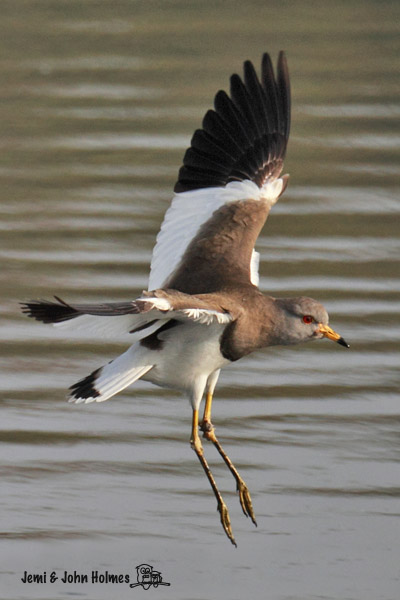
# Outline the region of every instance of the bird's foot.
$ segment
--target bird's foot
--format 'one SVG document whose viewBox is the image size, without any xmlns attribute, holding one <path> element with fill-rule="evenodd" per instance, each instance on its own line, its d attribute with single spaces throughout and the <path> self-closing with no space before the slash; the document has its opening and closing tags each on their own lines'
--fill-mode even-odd
<svg viewBox="0 0 400 600">
<path fill-rule="evenodd" d="M 244 513 L 246 517 L 250 517 L 253 523 L 257 528 L 257 524 L 254 513 L 250 493 L 247 486 L 243 480 L 240 477 L 237 481 L 237 489 L 239 496 L 240 504 Z"/>
<path fill-rule="evenodd" d="M 237 548 L 237 545 L 232 531 L 228 509 L 225 503 L 221 498 L 218 502 L 218 510 L 220 514 L 220 518 L 222 526 L 227 536 L 233 545 Z"/>
<path fill-rule="evenodd" d="M 236 468 L 221 446 L 215 434 L 214 427 L 210 420 L 203 419 L 200 428 L 203 433 L 203 437 L 214 444 L 235 478 L 237 485 L 237 490 L 239 494 L 240 505 L 246 517 L 250 517 L 254 525 L 257 526 L 250 493 L 246 484 L 238 472 Z"/>
</svg>

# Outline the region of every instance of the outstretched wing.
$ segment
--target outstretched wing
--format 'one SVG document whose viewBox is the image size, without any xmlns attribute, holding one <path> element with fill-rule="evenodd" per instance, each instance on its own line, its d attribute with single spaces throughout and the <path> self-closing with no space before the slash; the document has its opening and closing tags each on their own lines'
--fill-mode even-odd
<svg viewBox="0 0 400 600">
<path fill-rule="evenodd" d="M 186 152 L 175 188 L 175 196 L 167 212 L 153 252 L 149 288 L 168 287 L 194 294 L 217 291 L 228 285 L 230 280 L 258 283 L 257 260 L 254 245 L 271 207 L 286 187 L 286 178 L 280 178 L 290 129 L 290 87 L 286 58 L 281 51 L 278 61 L 276 78 L 268 53 L 263 55 L 260 81 L 251 62 L 245 61 L 243 82 L 237 74 L 231 77 L 230 97 L 223 91 L 216 93 L 214 109 L 207 112 L 203 121 L 203 127 L 195 132 L 190 147 Z"/>
<path fill-rule="evenodd" d="M 95 332 L 102 335 L 121 335 L 129 332 L 135 327 L 138 331 L 143 328 L 143 336 L 149 334 L 149 329 L 152 325 L 146 317 L 139 314 L 134 302 L 125 302 L 94 304 L 69 304 L 56 296 L 55 301 L 39 300 L 32 300 L 21 304 L 22 312 L 29 317 L 46 324 L 50 324 L 76 331 Z"/>
<path fill-rule="evenodd" d="M 67 303 L 55 295 L 56 302 L 44 300 L 34 300 L 21 304 L 22 312 L 28 316 L 46 324 L 50 323 L 57 324 L 85 315 L 98 316 L 122 316 L 134 314 L 138 312 L 133 302 L 104 303 L 100 304 L 76 304 L 72 305 Z"/>
<path fill-rule="evenodd" d="M 227 324 L 232 320 L 231 314 L 212 297 L 197 297 L 184 294 L 175 290 L 157 290 L 150 292 L 144 292 L 143 296 L 134 301 L 114 303 L 92 304 L 69 304 L 55 296 L 56 302 L 44 300 L 34 300 L 21 304 L 22 311 L 30 317 L 46 324 L 63 325 L 68 325 L 71 321 L 81 329 L 86 326 L 111 333 L 127 333 L 142 334 L 138 337 L 144 337 L 158 328 L 167 320 L 191 321 L 207 325 L 212 323 Z"/>
</svg>

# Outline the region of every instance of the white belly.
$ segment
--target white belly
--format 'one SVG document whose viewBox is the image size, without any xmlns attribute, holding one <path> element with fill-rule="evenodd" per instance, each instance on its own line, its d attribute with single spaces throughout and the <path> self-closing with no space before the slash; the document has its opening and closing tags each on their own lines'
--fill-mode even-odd
<svg viewBox="0 0 400 600">
<path fill-rule="evenodd" d="M 221 355 L 219 340 L 225 326 L 219 324 L 201 325 L 194 323 L 185 323 L 160 334 L 159 338 L 164 341 L 162 348 L 158 350 L 148 350 L 148 358 L 154 367 L 142 378 L 158 385 L 181 390 L 191 395 L 196 387 L 204 385 L 209 375 L 230 362 Z"/>
</svg>

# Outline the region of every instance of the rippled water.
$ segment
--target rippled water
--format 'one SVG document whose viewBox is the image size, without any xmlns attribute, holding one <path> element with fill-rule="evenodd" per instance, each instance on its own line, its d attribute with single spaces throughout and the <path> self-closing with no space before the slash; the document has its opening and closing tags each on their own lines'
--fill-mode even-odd
<svg viewBox="0 0 400 600">
<path fill-rule="evenodd" d="M 63 0 L 3 2 L 0 41 L 1 113 L 0 328 L 1 406 L 1 563 L 0 594 L 2 598 L 127 598 L 144 592 L 122 584 L 22 584 L 23 573 L 105 572 L 135 575 L 139 563 L 152 564 L 172 586 L 147 591 L 146 597 L 184 599 L 263 597 L 279 600 L 397 600 L 400 587 L 399 544 L 400 480 L 399 340 L 400 336 L 399 204 L 398 65 L 398 3 L 354 0 L 325 3 L 148 1 L 80 3 Z M 19 314 L 18 301 L 57 295 L 72 301 L 119 300 L 135 297 L 146 286 L 151 252 L 186 146 L 215 94 L 247 57 L 257 62 L 265 49 L 275 55 L 282 47 L 287 51 L 293 86 L 293 127 L 285 170 L 291 174 L 290 187 L 275 208 L 259 241 L 262 290 L 275 295 L 312 295 L 327 305 L 333 326 L 352 344 L 349 351 L 327 341 L 303 347 L 266 350 L 227 368 L 220 378 L 213 413 L 218 435 L 250 487 L 258 522 L 257 530 L 242 516 L 233 481 L 211 446 L 205 450 L 229 507 L 238 549 L 231 547 L 219 525 L 215 501 L 189 443 L 191 411 L 186 402 L 173 393 L 141 382 L 103 405 L 74 406 L 65 402 L 66 387 L 124 350 L 130 341 L 123 337 L 110 340 L 43 327 Z"/>
</svg>

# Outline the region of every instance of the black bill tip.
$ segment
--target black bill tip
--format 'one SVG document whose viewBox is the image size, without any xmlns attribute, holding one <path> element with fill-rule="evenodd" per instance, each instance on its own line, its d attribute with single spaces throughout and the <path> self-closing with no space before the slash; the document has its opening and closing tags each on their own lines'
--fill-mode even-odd
<svg viewBox="0 0 400 600">
<path fill-rule="evenodd" d="M 337 340 L 337 343 L 347 348 L 351 347 L 350 346 L 344 339 L 345 338 L 341 337 Z"/>
</svg>

